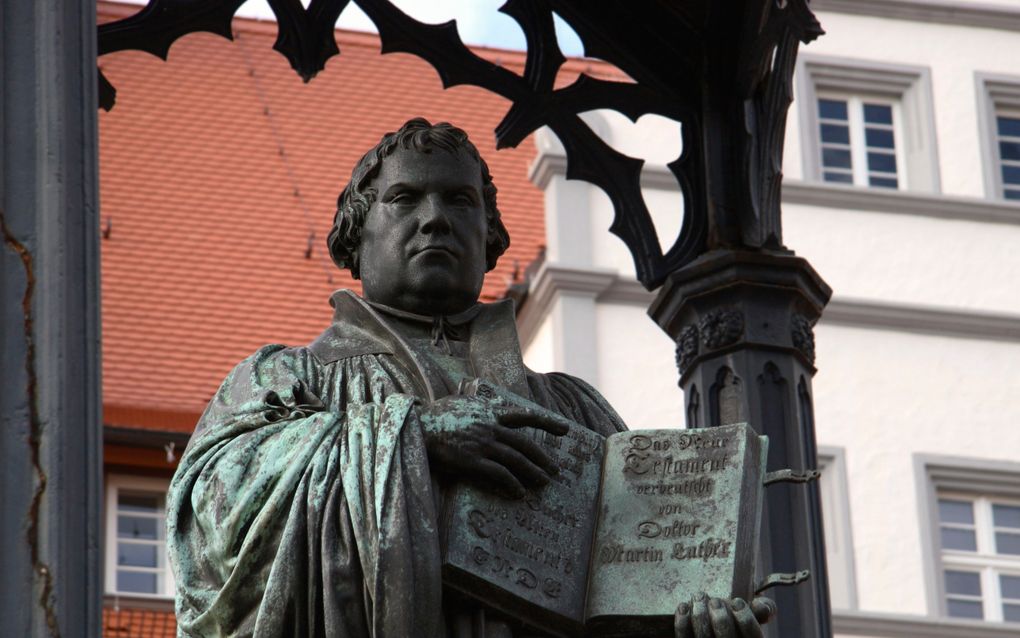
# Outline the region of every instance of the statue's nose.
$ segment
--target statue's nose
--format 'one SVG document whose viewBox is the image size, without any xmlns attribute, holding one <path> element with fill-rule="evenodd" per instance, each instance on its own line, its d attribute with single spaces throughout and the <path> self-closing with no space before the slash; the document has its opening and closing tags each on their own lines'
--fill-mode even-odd
<svg viewBox="0 0 1020 638">
<path fill-rule="evenodd" d="M 421 232 L 430 233 L 441 233 L 448 232 L 451 228 L 448 212 L 440 194 L 434 193 L 425 197 L 422 203 L 421 212 L 421 221 L 420 228 Z"/>
</svg>

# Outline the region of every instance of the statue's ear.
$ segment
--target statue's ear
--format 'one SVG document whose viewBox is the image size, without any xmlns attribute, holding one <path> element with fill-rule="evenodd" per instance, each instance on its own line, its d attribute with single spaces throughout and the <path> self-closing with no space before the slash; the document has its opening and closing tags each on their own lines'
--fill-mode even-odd
<svg viewBox="0 0 1020 638">
<path fill-rule="evenodd" d="M 350 252 L 347 267 L 351 274 L 353 279 L 358 280 L 360 279 L 360 252 L 357 248 Z"/>
<path fill-rule="evenodd" d="M 509 234 L 501 220 L 498 210 L 495 215 L 487 217 L 486 254 L 486 267 L 488 272 L 494 269 L 499 258 L 504 254 L 510 243 Z"/>
<path fill-rule="evenodd" d="M 357 246 L 351 246 L 360 238 L 359 217 L 354 209 L 359 203 L 355 197 L 353 202 L 350 182 L 340 194 L 337 201 L 337 208 L 332 227 L 327 238 L 327 246 L 331 259 L 339 268 L 350 270 L 352 275 L 356 279 L 360 279 L 358 252 Z"/>
</svg>

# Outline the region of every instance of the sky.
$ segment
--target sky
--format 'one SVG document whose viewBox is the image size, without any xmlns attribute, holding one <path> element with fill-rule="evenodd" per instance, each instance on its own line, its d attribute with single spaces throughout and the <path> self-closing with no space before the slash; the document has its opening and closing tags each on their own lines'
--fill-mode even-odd
<svg viewBox="0 0 1020 638">
<path fill-rule="evenodd" d="M 522 50 L 526 49 L 526 43 L 522 30 L 512 18 L 497 11 L 504 0 L 391 0 L 392 4 L 421 22 L 440 23 L 455 19 L 462 40 L 468 44 Z M 375 32 L 374 26 L 366 15 L 352 1 L 343 11 L 337 23 L 337 27 L 355 30 Z M 556 27 L 559 44 L 565 56 L 582 56 L 583 50 L 579 37 L 556 15 Z M 267 0 L 249 0 L 236 12 L 237 16 L 270 20 L 275 19 Z M 134 4 L 146 4 L 147 0 L 125 0 Z M 301 0 L 306 7 L 310 0 Z"/>
</svg>

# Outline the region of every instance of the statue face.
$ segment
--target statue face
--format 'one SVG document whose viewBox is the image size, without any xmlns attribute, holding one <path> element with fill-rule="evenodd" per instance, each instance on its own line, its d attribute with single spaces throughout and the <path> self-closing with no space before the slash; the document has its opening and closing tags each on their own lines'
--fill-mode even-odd
<svg viewBox="0 0 1020 638">
<path fill-rule="evenodd" d="M 365 299 L 420 314 L 453 314 L 466 309 L 477 301 L 486 269 L 486 242 L 487 228 L 479 163 L 464 152 L 451 153 L 438 149 L 425 153 L 410 149 L 399 148 L 384 159 L 380 172 L 372 184 L 378 194 L 375 202 L 368 211 L 362 232 L 360 251 L 360 269 Z"/>
</svg>

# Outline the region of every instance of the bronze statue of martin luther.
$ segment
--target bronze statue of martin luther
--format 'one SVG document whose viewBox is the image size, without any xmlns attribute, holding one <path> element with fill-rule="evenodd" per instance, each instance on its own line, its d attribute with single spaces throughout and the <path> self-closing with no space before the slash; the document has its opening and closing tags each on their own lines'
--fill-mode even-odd
<svg viewBox="0 0 1020 638">
<path fill-rule="evenodd" d="M 437 513 L 450 486 L 465 481 L 514 499 L 547 483 L 556 469 L 547 454 L 521 428 L 536 428 L 561 436 L 572 422 L 606 435 L 626 429 L 617 414 L 591 386 L 566 374 L 536 374 L 522 365 L 511 302 L 478 303 L 484 275 L 509 245 L 488 167 L 461 129 L 414 118 L 362 157 L 340 199 L 328 245 L 333 260 L 363 282 L 363 298 L 345 289 L 333 294 L 334 321 L 313 343 L 303 347 L 265 346 L 238 365 L 228 376 L 202 416 L 173 481 L 168 502 L 168 542 L 177 585 L 176 610 L 180 636 L 328 637 L 352 638 L 541 637 L 524 618 L 507 617 L 442 587 Z M 762 636 L 757 617 L 765 621 L 772 611 L 771 602 L 696 598 L 677 601 L 676 637 L 727 638 Z M 502 390 L 497 396 L 479 396 L 469 391 L 480 379 Z"/>
</svg>

